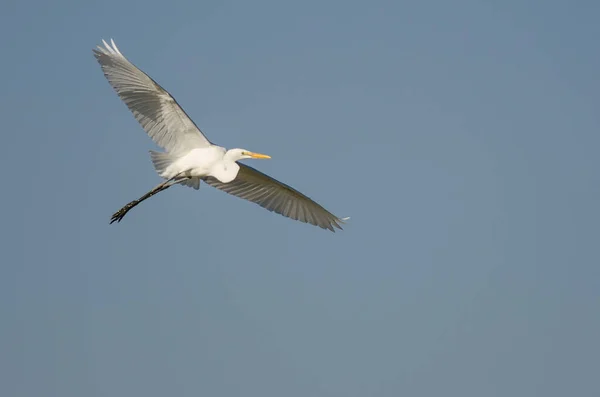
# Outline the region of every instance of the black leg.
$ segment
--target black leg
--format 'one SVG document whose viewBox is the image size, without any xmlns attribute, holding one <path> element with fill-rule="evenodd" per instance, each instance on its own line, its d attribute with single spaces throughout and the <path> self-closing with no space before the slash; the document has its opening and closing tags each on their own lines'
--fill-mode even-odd
<svg viewBox="0 0 600 397">
<path fill-rule="evenodd" d="M 132 209 L 143 201 L 172 186 L 181 182 L 182 180 L 189 179 L 188 177 L 179 177 L 178 175 L 158 185 L 150 191 L 138 199 L 130 202 L 123 207 L 112 215 L 110 223 L 111 224 L 115 222 L 120 222 L 127 213 Z"/>
</svg>

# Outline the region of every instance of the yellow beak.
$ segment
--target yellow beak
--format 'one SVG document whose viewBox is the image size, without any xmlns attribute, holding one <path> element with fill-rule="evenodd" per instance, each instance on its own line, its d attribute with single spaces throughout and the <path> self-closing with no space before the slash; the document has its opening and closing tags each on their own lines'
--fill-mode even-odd
<svg viewBox="0 0 600 397">
<path fill-rule="evenodd" d="M 272 158 L 268 155 L 256 153 L 251 152 L 247 152 L 246 154 L 251 157 L 257 159 L 269 159 Z"/>
</svg>

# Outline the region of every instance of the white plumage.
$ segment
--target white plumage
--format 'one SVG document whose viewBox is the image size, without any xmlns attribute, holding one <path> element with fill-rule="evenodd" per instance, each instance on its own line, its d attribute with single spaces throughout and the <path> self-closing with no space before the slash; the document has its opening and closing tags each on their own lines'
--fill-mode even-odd
<svg viewBox="0 0 600 397">
<path fill-rule="evenodd" d="M 253 202 L 269 210 L 287 217 L 334 231 L 334 227 L 341 229 L 340 224 L 349 218 L 338 218 L 314 201 L 291 187 L 276 180 L 247 165 L 237 162 L 244 159 L 269 159 L 269 156 L 238 148 L 227 150 L 210 142 L 169 93 L 151 78 L 124 57 L 112 39 L 110 44 L 103 40 L 103 45 L 93 51 L 108 81 L 152 140 L 167 151 L 163 153 L 151 151 L 150 155 L 156 171 L 165 181 L 137 200 L 132 201 L 112 216 L 111 223 L 122 220 L 127 212 L 141 202 L 159 192 L 179 183 L 198 190 L 201 181 L 228 193 Z"/>
</svg>

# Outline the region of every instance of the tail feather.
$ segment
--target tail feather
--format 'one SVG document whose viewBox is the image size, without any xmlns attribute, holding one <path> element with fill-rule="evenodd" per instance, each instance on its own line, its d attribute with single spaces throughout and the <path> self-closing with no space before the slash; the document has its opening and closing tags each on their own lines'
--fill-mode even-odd
<svg viewBox="0 0 600 397">
<path fill-rule="evenodd" d="M 162 176 L 166 170 L 177 158 L 169 153 L 163 152 L 157 152 L 151 150 L 150 155 L 151 159 L 157 173 Z"/>
<path fill-rule="evenodd" d="M 151 159 L 156 171 L 161 177 L 165 178 L 169 178 L 170 176 L 166 171 L 170 165 L 174 163 L 177 159 L 177 157 L 169 153 L 163 152 L 158 152 L 150 150 L 150 155 Z M 194 189 L 198 190 L 200 183 L 200 179 L 196 177 L 179 182 L 181 185 L 188 186 Z"/>
<path fill-rule="evenodd" d="M 196 190 L 198 190 L 200 186 L 200 179 L 197 177 L 194 177 L 190 178 L 179 183 L 182 185 L 190 187 Z"/>
</svg>

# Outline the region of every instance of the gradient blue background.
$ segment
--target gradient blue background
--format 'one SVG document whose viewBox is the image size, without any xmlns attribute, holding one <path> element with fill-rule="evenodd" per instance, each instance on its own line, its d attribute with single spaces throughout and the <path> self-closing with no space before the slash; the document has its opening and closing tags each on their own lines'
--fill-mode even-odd
<svg viewBox="0 0 600 397">
<path fill-rule="evenodd" d="M 0 395 L 8 397 L 155 396 L 368 397 L 375 396 L 600 396 L 600 211 L 600 110 L 599 1 L 206 1 L 31 1 L 7 0 L 0 15 L 2 49 L 0 103 L 3 139 L 0 292 Z M 289 220 L 204 185 L 200 191 L 176 187 L 139 206 L 121 224 L 108 226 L 110 214 L 158 183 L 146 150 L 156 148 L 106 82 L 90 50 L 102 40 L 113 37 L 123 53 L 170 91 L 213 142 L 229 147 L 242 147 L 272 155 L 272 160 L 247 162 L 307 193 L 338 215 L 353 217 L 344 231 L 335 234 Z"/>
</svg>

